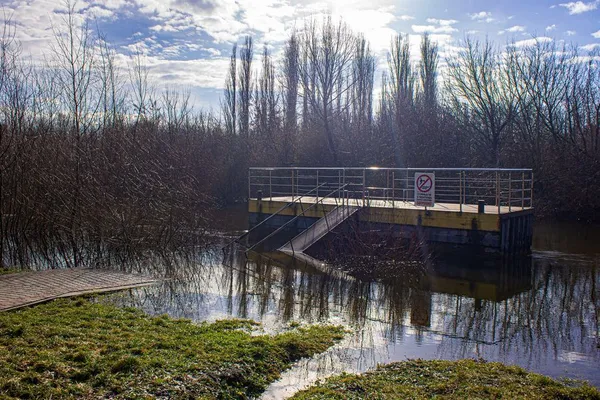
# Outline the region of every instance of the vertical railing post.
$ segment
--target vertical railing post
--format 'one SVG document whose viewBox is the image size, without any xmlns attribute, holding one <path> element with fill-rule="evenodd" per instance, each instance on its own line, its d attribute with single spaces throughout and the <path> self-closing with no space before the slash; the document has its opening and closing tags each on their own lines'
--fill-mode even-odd
<svg viewBox="0 0 600 400">
<path fill-rule="evenodd" d="M 404 188 L 405 186 L 404 195 L 404 201 L 407 202 L 408 200 L 409 184 L 409 180 L 408 173 L 409 173 L 408 169 L 405 169 L 405 177 Z M 414 195 L 413 196 L 414 198 Z"/>
<path fill-rule="evenodd" d="M 362 198 L 363 208 L 365 205 L 365 199 L 366 181 L 366 169 L 363 169 L 363 173 L 362 190 Z"/>
<path fill-rule="evenodd" d="M 512 194 L 512 181 L 511 177 L 512 173 L 510 172 L 509 171 L 508 182 L 508 190 L 509 188 L 508 195 L 508 203 L 509 213 L 511 212 Z"/>
<path fill-rule="evenodd" d="M 525 172 L 522 172 L 521 198 L 521 207 L 522 211 L 524 209 L 525 191 Z"/>
<path fill-rule="evenodd" d="M 531 176 L 530 191 L 530 208 L 533 208 L 533 203 L 534 185 L 534 174 L 535 173 L 531 172 Z"/>
<path fill-rule="evenodd" d="M 342 198 L 343 201 L 343 196 L 340 192 L 341 186 L 341 170 L 338 169 L 338 187 L 337 196 Z"/>
<path fill-rule="evenodd" d="M 317 168 L 316 173 L 316 193 L 317 203 L 319 200 L 319 171 Z"/>
<path fill-rule="evenodd" d="M 271 202 L 272 200 L 272 170 L 269 170 L 269 196 Z"/>
<path fill-rule="evenodd" d="M 463 196 L 462 177 L 463 171 L 460 171 L 459 174 L 459 203 L 460 213 L 464 212 L 463 211 Z"/>
<path fill-rule="evenodd" d="M 294 200 L 294 174 L 295 170 L 293 168 L 291 171 L 291 189 L 292 203 Z"/>
<path fill-rule="evenodd" d="M 463 171 L 463 202 L 466 206 L 467 202 L 467 172 L 465 171 Z"/>
<path fill-rule="evenodd" d="M 500 187 L 499 174 L 496 170 L 495 176 L 496 182 L 496 204 L 498 211 L 499 216 L 500 214 L 501 207 L 500 204 Z"/>
<path fill-rule="evenodd" d="M 249 169 L 248 172 L 248 199 L 252 198 L 251 197 L 251 169 Z"/>
<path fill-rule="evenodd" d="M 392 208 L 395 208 L 395 171 L 392 171 Z"/>
<path fill-rule="evenodd" d="M 389 199 L 389 187 L 390 189 L 389 180 L 389 170 L 386 170 L 386 183 L 384 191 L 384 196 L 386 203 Z"/>
</svg>

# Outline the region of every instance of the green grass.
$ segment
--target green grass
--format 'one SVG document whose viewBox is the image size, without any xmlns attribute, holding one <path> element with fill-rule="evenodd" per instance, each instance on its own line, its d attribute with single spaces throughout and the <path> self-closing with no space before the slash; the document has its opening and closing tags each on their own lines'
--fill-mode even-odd
<svg viewBox="0 0 600 400">
<path fill-rule="evenodd" d="M 138 310 L 93 302 L 85 298 L 61 299 L 37 306 L 0 314 L 0 399 L 17 398 L 136 398 L 244 398 L 258 394 L 296 360 L 323 351 L 342 338 L 345 332 L 341 327 L 325 326 L 298 327 L 275 336 L 249 334 L 258 324 L 244 320 L 227 320 L 197 325 L 187 320 L 177 320 L 164 316 L 151 318 Z"/>
<path fill-rule="evenodd" d="M 22 270 L 18 268 L 0 268 L 0 275 L 12 274 L 13 273 L 21 272 Z"/>
<path fill-rule="evenodd" d="M 521 368 L 497 363 L 470 360 L 452 361 L 439 361 L 413 360 L 381 366 L 375 370 L 361 375 L 352 375 L 346 374 L 330 378 L 306 390 L 297 393 L 292 399 L 296 400 L 321 399 L 461 399 L 600 399 L 600 391 L 586 384 L 562 383 L 541 375 L 528 372 Z"/>
</svg>

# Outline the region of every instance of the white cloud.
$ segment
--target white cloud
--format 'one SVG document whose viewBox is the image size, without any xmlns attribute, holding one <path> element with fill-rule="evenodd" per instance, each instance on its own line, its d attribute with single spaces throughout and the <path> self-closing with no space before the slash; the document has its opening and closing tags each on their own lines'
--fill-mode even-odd
<svg viewBox="0 0 600 400">
<path fill-rule="evenodd" d="M 459 21 L 455 20 L 448 20 L 442 19 L 428 18 L 426 21 L 429 23 L 438 24 L 442 26 L 450 26 L 457 23 Z"/>
<path fill-rule="evenodd" d="M 489 23 L 495 20 L 492 16 L 492 12 L 483 11 L 479 11 L 481 12 L 470 14 L 468 14 L 471 19 L 477 21 L 482 22 L 484 21 Z"/>
<path fill-rule="evenodd" d="M 506 32 L 512 33 L 523 32 L 525 31 L 525 27 L 524 26 L 516 25 L 514 26 L 513 26 L 504 30 L 499 31 L 498 34 L 501 35 L 505 33 Z"/>
<path fill-rule="evenodd" d="M 405 21 L 413 20 L 416 19 L 412 16 L 406 15 L 401 15 L 397 18 L 400 20 Z"/>
<path fill-rule="evenodd" d="M 222 89 L 224 87 L 225 77 L 228 69 L 229 57 L 204 59 L 184 60 L 165 60 L 161 58 L 153 57 L 146 57 L 146 63 L 149 69 L 149 74 L 152 80 L 159 82 L 161 86 L 167 85 L 203 87 L 208 88 Z"/>
<path fill-rule="evenodd" d="M 114 10 L 118 9 L 128 4 L 128 0 L 94 0 L 94 4 L 103 6 L 103 7 Z"/>
<path fill-rule="evenodd" d="M 366 10 L 357 10 L 351 9 L 342 11 L 340 15 L 347 24 L 356 32 L 364 34 L 365 38 L 369 41 L 372 49 L 376 53 L 385 53 L 389 47 L 390 40 L 397 33 L 389 26 L 396 18 L 390 10 L 383 8 L 382 9 Z"/>
<path fill-rule="evenodd" d="M 96 18 L 100 19 L 105 18 L 107 19 L 112 17 L 115 15 L 115 11 L 105 8 L 97 6 L 93 6 L 89 8 L 88 8 L 85 13 L 86 15 L 92 18 Z"/>
<path fill-rule="evenodd" d="M 591 34 L 594 38 L 596 38 L 600 39 L 600 30 L 597 31 Z"/>
<path fill-rule="evenodd" d="M 592 51 L 597 48 L 600 48 L 600 43 L 591 43 L 593 44 L 589 44 L 581 46 L 581 49 L 588 51 Z"/>
<path fill-rule="evenodd" d="M 570 15 L 573 15 L 587 12 L 595 10 L 600 2 L 600 1 L 596 0 L 591 2 L 586 3 L 581 1 L 578 1 L 558 4 L 560 6 L 568 9 Z"/>
<path fill-rule="evenodd" d="M 438 34 L 445 33 L 452 33 L 457 31 L 458 30 L 450 26 L 437 26 L 437 27 L 433 25 L 412 25 L 411 27 L 414 32 L 417 33 L 427 33 L 425 32 Z"/>
<path fill-rule="evenodd" d="M 554 24 L 548 26 L 544 29 L 548 32 L 552 31 L 556 29 L 556 25 Z"/>
<path fill-rule="evenodd" d="M 448 34 L 459 31 L 451 25 L 453 25 L 459 22 L 456 20 L 448 20 L 442 19 L 428 18 L 427 22 L 434 25 L 411 25 L 412 30 L 416 33 L 446 34 Z"/>
<path fill-rule="evenodd" d="M 569 60 L 572 63 L 588 63 L 592 61 L 596 61 L 596 62 L 600 61 L 600 56 L 596 56 L 578 56 L 573 58 Z"/>
<path fill-rule="evenodd" d="M 525 27 L 524 26 L 516 25 L 511 27 L 505 30 L 508 32 L 513 32 L 511 33 L 517 32 L 521 32 L 525 31 Z"/>
<path fill-rule="evenodd" d="M 564 32 L 566 33 L 565 34 L 568 36 L 572 36 L 576 35 L 576 31 L 568 30 Z"/>
<path fill-rule="evenodd" d="M 536 45 L 538 43 L 542 43 L 549 42 L 553 41 L 553 39 L 549 37 L 539 37 L 535 38 L 527 39 L 523 40 L 514 42 L 514 46 L 517 47 L 524 47 Z"/>
</svg>

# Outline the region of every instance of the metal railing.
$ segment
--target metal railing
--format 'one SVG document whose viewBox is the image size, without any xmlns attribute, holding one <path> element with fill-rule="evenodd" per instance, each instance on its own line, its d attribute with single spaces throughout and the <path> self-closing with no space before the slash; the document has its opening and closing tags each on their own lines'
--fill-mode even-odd
<svg viewBox="0 0 600 400">
<path fill-rule="evenodd" d="M 413 202 L 415 194 L 415 173 L 435 173 L 435 203 L 458 204 L 461 212 L 464 205 L 474 205 L 483 200 L 487 206 L 497 206 L 499 213 L 504 206 L 509 212 L 533 207 L 533 190 L 534 178 L 532 169 L 481 168 L 385 168 L 373 167 L 369 168 L 345 167 L 255 167 L 249 169 L 249 198 L 257 198 L 260 190 L 264 199 L 279 199 L 305 196 L 309 193 L 318 200 L 320 196 L 336 188 L 344 187 L 344 193 L 337 196 L 362 200 L 364 206 L 373 199 L 392 203 L 392 207 L 397 202 Z"/>
<path fill-rule="evenodd" d="M 259 228 L 268 222 L 272 218 L 278 215 L 283 211 L 293 206 L 297 203 L 301 203 L 302 197 L 311 195 L 314 192 L 325 185 L 324 182 L 301 196 L 297 196 L 276 211 L 244 233 L 231 241 L 221 249 L 224 249 L 236 243 L 241 244 L 241 240 L 246 237 L 250 236 L 251 233 Z"/>
<path fill-rule="evenodd" d="M 341 199 L 343 204 L 343 199 L 339 195 L 346 186 L 342 185 L 327 193 L 325 197 L 317 198 L 317 201 L 312 203 L 306 208 L 304 208 L 304 204 L 302 203 L 301 199 L 304 195 L 297 197 L 296 200 L 301 207 L 301 212 L 280 226 L 274 231 L 269 234 L 247 249 L 248 252 L 252 250 L 261 244 L 274 236 L 279 232 L 294 222 L 299 218 L 305 215 L 306 212 L 311 210 L 314 208 L 318 209 L 319 204 L 323 208 L 323 212 L 325 213 L 323 201 L 322 202 L 323 198 L 334 198 L 336 203 L 336 207 L 339 207 L 337 199 Z M 320 185 L 313 189 L 317 189 L 323 185 Z M 334 196 L 337 192 L 339 196 Z M 327 218 L 325 217 L 327 223 Z"/>
</svg>

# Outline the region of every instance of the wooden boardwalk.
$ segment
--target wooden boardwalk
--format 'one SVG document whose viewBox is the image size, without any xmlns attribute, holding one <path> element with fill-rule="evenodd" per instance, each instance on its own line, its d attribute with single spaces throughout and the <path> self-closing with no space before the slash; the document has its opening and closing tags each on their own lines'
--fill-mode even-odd
<svg viewBox="0 0 600 400">
<path fill-rule="evenodd" d="M 0 275 L 0 312 L 11 310 L 63 297 L 70 297 L 85 294 L 120 290 L 154 284 L 158 281 L 146 276 L 102 269 L 79 268 L 61 269 L 31 272 L 23 272 L 4 275 Z"/>
</svg>

